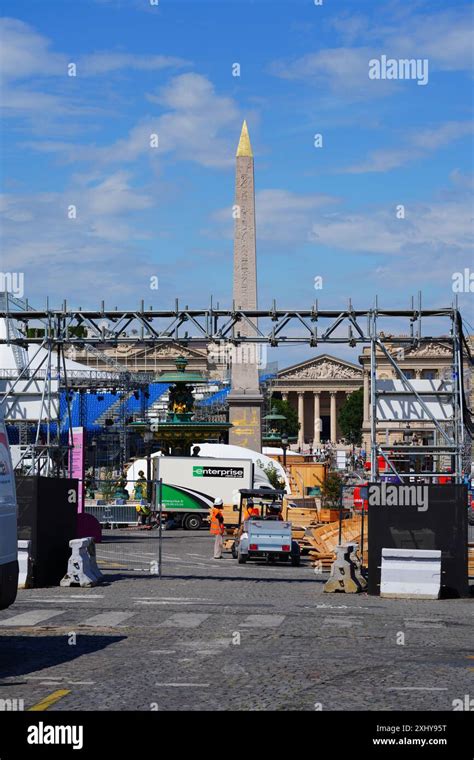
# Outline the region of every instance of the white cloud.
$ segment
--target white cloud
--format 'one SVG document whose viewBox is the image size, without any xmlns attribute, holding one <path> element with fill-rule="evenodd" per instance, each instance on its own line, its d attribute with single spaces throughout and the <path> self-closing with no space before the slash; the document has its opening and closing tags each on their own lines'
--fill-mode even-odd
<svg viewBox="0 0 474 760">
<path fill-rule="evenodd" d="M 256 194 L 257 240 L 288 247 L 308 243 L 313 245 L 317 261 L 320 250 L 324 251 L 324 264 L 328 263 L 327 251 L 340 252 L 357 257 L 366 255 L 374 258 L 374 269 L 365 275 L 388 284 L 391 272 L 393 281 L 411 280 L 420 287 L 429 282 L 448 284 L 452 272 L 469 265 L 472 258 L 473 207 L 471 195 L 467 191 L 468 178 L 454 172 L 454 188 L 446 192 L 444 196 L 428 202 L 406 204 L 405 219 L 397 219 L 397 206 L 377 205 L 355 212 L 348 209 L 329 211 L 327 207 L 343 200 L 323 195 L 299 195 L 283 190 L 262 190 Z M 233 233 L 232 209 L 221 209 L 213 215 L 213 220 L 221 225 L 221 234 L 230 237 Z M 288 264 L 294 266 L 298 276 L 303 276 L 298 263 L 289 258 Z"/>
<path fill-rule="evenodd" d="M 78 76 L 97 76 L 123 70 L 157 71 L 167 68 L 187 65 L 186 61 L 181 58 L 162 55 L 152 55 L 110 51 L 99 51 L 95 53 L 72 58 L 64 53 L 58 53 L 51 50 L 51 43 L 49 39 L 38 32 L 30 25 L 18 19 L 4 17 L 0 19 L 0 36 L 2 43 L 0 50 L 0 66 L 3 79 L 14 81 L 30 78 L 64 77 L 68 74 L 67 67 L 70 62 L 76 63 Z"/>
<path fill-rule="evenodd" d="M 430 74 L 437 71 L 472 71 L 473 64 L 472 29 L 472 14 L 469 6 L 430 13 L 430 9 L 420 13 L 410 5 L 403 8 L 390 5 L 377 9 L 377 23 L 367 16 L 350 14 L 336 16 L 329 23 L 340 35 L 345 45 L 331 48 L 322 48 L 293 60 L 277 61 L 272 64 L 271 71 L 278 76 L 283 78 L 308 81 L 316 86 L 323 85 L 344 95 L 350 100 L 385 96 L 400 91 L 400 83 L 368 79 L 368 61 L 383 54 L 391 58 L 428 58 Z"/>
<path fill-rule="evenodd" d="M 143 119 L 131 129 L 127 136 L 107 146 L 82 145 L 66 144 L 62 141 L 29 141 L 25 145 L 41 152 L 56 152 L 69 161 L 90 161 L 106 164 L 132 162 L 145 155 L 154 160 L 171 153 L 179 160 L 195 162 L 206 167 L 226 168 L 232 165 L 241 121 L 238 108 L 233 99 L 217 94 L 213 85 L 206 77 L 195 73 L 186 73 L 175 77 L 157 93 L 148 95 L 149 102 L 169 109 L 159 116 Z M 152 147 L 151 135 L 158 135 L 159 147 Z"/>
<path fill-rule="evenodd" d="M 124 53 L 104 52 L 100 52 L 79 58 L 78 67 L 78 72 L 87 76 L 108 74 L 112 72 L 124 70 L 129 71 L 135 70 L 142 71 L 158 71 L 166 68 L 175 67 L 181 67 L 189 64 L 183 59 L 169 56 L 157 55 L 140 55 Z"/>
<path fill-rule="evenodd" d="M 6 194 L 0 196 L 0 206 L 2 237 L 2 266 L 9 271 L 24 271 L 26 296 L 38 297 L 38 293 L 56 293 L 88 301 L 116 294 L 126 298 L 127 289 L 148 288 L 150 274 L 154 271 L 148 256 L 140 253 L 149 234 L 136 224 L 137 215 L 153 206 L 153 198 L 132 188 L 130 176 L 122 171 L 101 179 L 74 183 L 64 193 Z M 77 219 L 67 218 L 70 205 L 76 205 Z"/>
<path fill-rule="evenodd" d="M 0 36 L 2 43 L 0 47 L 0 67 L 3 79 L 14 80 L 24 79 L 28 77 L 65 76 L 68 58 L 63 54 L 53 53 L 50 49 L 50 43 L 48 39 L 38 33 L 29 25 L 17 19 L 11 18 L 1 18 L 0 23 Z"/>
<path fill-rule="evenodd" d="M 279 77 L 292 80 L 306 80 L 314 85 L 343 93 L 351 99 L 368 98 L 375 97 L 393 92 L 393 83 L 380 80 L 368 80 L 368 62 L 375 54 L 373 49 L 366 47 L 351 48 L 346 46 L 329 49 L 323 49 L 314 53 L 310 53 L 291 62 L 276 62 L 271 65 L 270 70 Z"/>
<path fill-rule="evenodd" d="M 413 204 L 406 206 L 406 219 L 397 219 L 395 205 L 390 209 L 375 208 L 364 213 L 342 213 L 321 216 L 312 226 L 312 240 L 316 244 L 353 253 L 369 253 L 384 256 L 396 256 L 405 262 L 404 274 L 408 276 L 413 269 L 425 271 L 428 278 L 436 260 L 452 267 L 457 260 L 459 267 L 464 261 L 466 266 L 471 255 L 473 214 L 471 199 L 460 198 L 446 201 L 436 201 L 424 204 Z"/>
<path fill-rule="evenodd" d="M 338 198 L 323 194 L 313 194 L 303 195 L 280 189 L 265 189 L 257 191 L 255 200 L 257 235 L 258 239 L 276 242 L 283 244 L 290 242 L 309 240 L 311 232 L 312 222 L 315 217 L 315 212 L 322 208 L 339 202 Z M 221 233 L 227 237 L 233 237 L 233 225 L 232 208 L 223 208 L 213 214 L 212 219 L 220 225 Z M 213 230 L 207 229 L 205 234 L 216 234 Z"/>
<path fill-rule="evenodd" d="M 371 152 L 366 161 L 337 170 L 343 173 L 351 173 L 356 174 L 370 172 L 384 172 L 401 166 L 416 160 L 424 158 L 431 152 L 450 144 L 463 137 L 473 134 L 474 128 L 472 122 L 453 122 L 443 123 L 435 128 L 423 129 L 408 135 L 403 146 L 396 148 L 380 149 Z"/>
<path fill-rule="evenodd" d="M 49 39 L 35 30 L 31 25 L 15 18 L 0 18 L 0 68 L 2 80 L 2 93 L 1 100 L 4 116 L 20 116 L 32 119 L 33 129 L 37 127 L 37 118 L 41 120 L 39 131 L 46 132 L 48 123 L 55 118 L 67 115 L 79 118 L 104 110 L 102 101 L 95 107 L 85 101 L 86 96 L 82 88 L 79 93 L 71 90 L 66 94 L 64 86 L 68 81 L 68 64 L 75 63 L 77 77 L 96 78 L 116 72 L 149 71 L 160 71 L 167 68 L 179 68 L 187 64 L 185 60 L 175 57 L 107 51 L 101 51 L 71 59 L 66 53 L 53 51 Z"/>
</svg>

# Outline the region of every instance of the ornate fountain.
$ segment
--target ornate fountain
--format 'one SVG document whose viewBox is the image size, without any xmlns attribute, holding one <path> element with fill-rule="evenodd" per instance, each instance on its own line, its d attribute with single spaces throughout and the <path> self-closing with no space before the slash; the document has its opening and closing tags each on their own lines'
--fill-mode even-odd
<svg viewBox="0 0 474 760">
<path fill-rule="evenodd" d="M 168 409 L 164 421 L 132 423 L 129 428 L 136 431 L 153 440 L 158 444 L 155 448 L 161 448 L 165 454 L 176 456 L 190 456 L 192 445 L 201 442 L 220 440 L 223 434 L 232 427 L 232 423 L 194 420 L 194 402 L 193 391 L 195 386 L 199 384 L 206 384 L 207 380 L 200 372 L 186 371 L 187 361 L 186 357 L 177 357 L 176 362 L 176 371 L 163 372 L 158 378 L 161 383 L 170 383 Z"/>
</svg>

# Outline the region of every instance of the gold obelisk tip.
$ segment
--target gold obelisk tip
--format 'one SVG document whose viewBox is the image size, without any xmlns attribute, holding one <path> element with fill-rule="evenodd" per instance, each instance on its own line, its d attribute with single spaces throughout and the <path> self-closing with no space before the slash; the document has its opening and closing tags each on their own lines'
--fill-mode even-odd
<svg viewBox="0 0 474 760">
<path fill-rule="evenodd" d="M 247 157 L 253 157 L 253 154 L 248 131 L 247 124 L 246 120 L 244 120 L 242 128 L 239 142 L 237 150 L 236 157 L 244 156 Z"/>
</svg>

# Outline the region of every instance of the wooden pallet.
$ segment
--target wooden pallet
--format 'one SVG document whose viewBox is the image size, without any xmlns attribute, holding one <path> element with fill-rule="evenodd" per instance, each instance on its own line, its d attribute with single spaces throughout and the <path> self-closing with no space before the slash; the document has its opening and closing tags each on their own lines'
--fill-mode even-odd
<svg viewBox="0 0 474 760">
<path fill-rule="evenodd" d="M 318 567 L 323 570 L 327 570 L 331 568 L 335 558 L 335 548 L 339 543 L 339 520 L 334 522 L 317 526 L 307 530 L 304 542 L 305 548 L 310 547 L 309 555 L 313 563 L 313 566 Z M 346 543 L 350 541 L 360 544 L 361 540 L 361 521 L 360 517 L 354 517 L 342 521 L 341 528 L 341 543 Z M 365 530 L 365 538 L 367 534 Z"/>
</svg>

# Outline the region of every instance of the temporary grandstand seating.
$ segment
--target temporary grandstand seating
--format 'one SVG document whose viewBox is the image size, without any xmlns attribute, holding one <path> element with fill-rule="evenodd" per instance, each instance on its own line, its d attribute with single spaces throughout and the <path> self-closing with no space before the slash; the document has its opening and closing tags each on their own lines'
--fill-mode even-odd
<svg viewBox="0 0 474 760">
<path fill-rule="evenodd" d="M 219 404 L 224 404 L 230 391 L 230 387 L 226 387 L 208 396 L 199 402 L 199 406 L 203 407 L 212 406 Z"/>
<path fill-rule="evenodd" d="M 100 430 L 104 425 L 106 417 L 116 418 L 122 402 L 119 395 L 105 392 L 95 394 L 85 393 L 83 401 L 85 412 L 84 426 L 91 432 Z M 148 412 L 150 408 L 168 388 L 168 384 L 160 383 L 153 383 L 148 386 L 149 398 L 145 398 L 145 411 Z M 80 394 L 75 391 L 70 402 L 72 427 L 81 425 L 80 414 Z M 139 415 L 142 410 L 141 390 L 137 400 L 132 392 L 126 402 L 126 412 L 127 416 Z M 60 399 L 61 431 L 66 432 L 69 428 L 69 416 L 64 392 Z"/>
<path fill-rule="evenodd" d="M 159 397 L 168 390 L 169 385 L 164 383 L 151 383 L 148 387 L 149 398 L 145 398 L 145 409 L 147 412 Z M 141 396 L 142 392 L 141 390 L 138 399 L 132 394 L 127 402 L 126 410 L 128 415 L 140 414 L 142 410 L 142 398 Z"/>
</svg>

